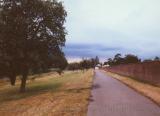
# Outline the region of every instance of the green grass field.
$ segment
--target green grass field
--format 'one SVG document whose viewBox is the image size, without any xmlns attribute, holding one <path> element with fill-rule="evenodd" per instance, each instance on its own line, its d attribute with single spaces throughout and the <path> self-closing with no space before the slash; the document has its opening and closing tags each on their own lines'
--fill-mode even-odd
<svg viewBox="0 0 160 116">
<path fill-rule="evenodd" d="M 35 80 L 28 80 L 27 83 L 27 91 L 24 93 L 19 93 L 19 87 L 20 82 L 18 80 L 15 87 L 9 86 L 11 85 L 5 83 L 0 85 L 0 115 L 7 116 L 19 116 L 23 115 L 26 116 L 30 115 L 35 116 L 41 116 L 45 115 L 56 116 L 69 116 L 73 115 L 80 116 L 85 116 L 87 111 L 87 107 L 90 94 L 90 90 L 92 85 L 93 70 L 89 70 L 84 73 L 81 71 L 70 72 L 66 72 L 61 76 L 60 76 L 55 73 L 49 73 L 38 76 Z"/>
</svg>

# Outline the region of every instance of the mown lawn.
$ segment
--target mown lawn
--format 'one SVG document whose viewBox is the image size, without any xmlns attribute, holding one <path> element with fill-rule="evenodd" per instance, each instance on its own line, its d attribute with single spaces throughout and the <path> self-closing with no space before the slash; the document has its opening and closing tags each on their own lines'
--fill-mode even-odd
<svg viewBox="0 0 160 116">
<path fill-rule="evenodd" d="M 5 83 L 5 85 L 1 84 L 0 87 L 0 116 L 53 116 L 85 116 L 87 112 L 87 108 L 89 100 L 91 85 L 92 87 L 93 71 L 89 70 L 85 72 L 80 71 L 70 72 L 66 72 L 61 76 L 58 75 L 54 73 L 50 73 L 41 75 L 37 78 L 34 80 L 28 80 L 27 85 L 27 89 L 26 93 L 22 93 L 24 94 L 18 92 L 19 87 L 19 83 L 18 81 L 15 87 L 11 87 L 10 85 Z"/>
</svg>

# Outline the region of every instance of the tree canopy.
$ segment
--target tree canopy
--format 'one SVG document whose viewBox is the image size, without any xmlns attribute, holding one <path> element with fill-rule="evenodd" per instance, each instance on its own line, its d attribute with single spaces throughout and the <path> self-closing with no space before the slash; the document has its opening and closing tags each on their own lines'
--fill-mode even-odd
<svg viewBox="0 0 160 116">
<path fill-rule="evenodd" d="M 99 63 L 99 59 L 97 55 L 95 58 L 85 59 L 83 57 L 82 61 L 78 62 L 74 62 L 69 64 L 68 66 L 68 70 L 74 70 L 72 71 L 77 70 L 83 70 L 93 68 Z"/>
<path fill-rule="evenodd" d="M 25 87 L 27 76 L 31 70 L 35 69 L 39 70 L 40 68 L 41 70 L 49 68 L 54 62 L 53 57 L 61 57 L 64 61 L 64 54 L 62 48 L 65 44 L 65 39 L 66 31 L 64 26 L 65 20 L 67 14 L 64 8 L 62 3 L 55 0 L 1 0 L 0 9 L 1 7 L 0 14 L 0 65 L 1 63 L 0 69 L 4 70 L 0 74 L 7 76 L 11 79 L 12 86 L 15 83 L 16 75 L 22 75 L 21 90 L 22 92 L 25 91 Z"/>
<path fill-rule="evenodd" d="M 118 53 L 118 54 L 115 55 L 113 59 L 111 58 L 109 58 L 107 62 L 104 62 L 104 65 L 110 65 L 111 66 L 123 64 L 136 63 L 141 62 L 141 61 L 137 56 L 130 54 L 125 55 L 125 57 L 122 57 L 122 55 Z"/>
</svg>

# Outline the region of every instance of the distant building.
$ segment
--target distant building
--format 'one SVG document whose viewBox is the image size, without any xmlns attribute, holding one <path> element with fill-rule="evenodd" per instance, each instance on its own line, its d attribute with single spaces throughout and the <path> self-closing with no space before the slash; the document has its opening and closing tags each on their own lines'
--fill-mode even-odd
<svg viewBox="0 0 160 116">
<path fill-rule="evenodd" d="M 102 67 L 101 64 L 97 64 L 95 67 L 96 70 L 101 68 Z"/>
<path fill-rule="evenodd" d="M 106 68 L 110 66 L 111 65 L 103 65 L 102 68 Z"/>
<path fill-rule="evenodd" d="M 96 70 L 100 69 L 98 68 L 100 67 L 95 67 Z"/>
</svg>

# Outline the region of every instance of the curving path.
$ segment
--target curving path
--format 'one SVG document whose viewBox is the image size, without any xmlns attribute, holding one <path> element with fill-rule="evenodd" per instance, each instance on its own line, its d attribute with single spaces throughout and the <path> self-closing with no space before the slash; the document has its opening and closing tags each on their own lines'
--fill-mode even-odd
<svg viewBox="0 0 160 116">
<path fill-rule="evenodd" d="M 96 70 L 95 73 L 94 81 L 93 85 L 92 94 L 88 108 L 87 116 L 160 116 L 160 107 L 153 103 L 152 101 L 145 97 L 141 95 L 132 89 L 123 84 L 115 79 L 112 78 L 108 76 L 103 72 L 99 70 Z"/>
</svg>

